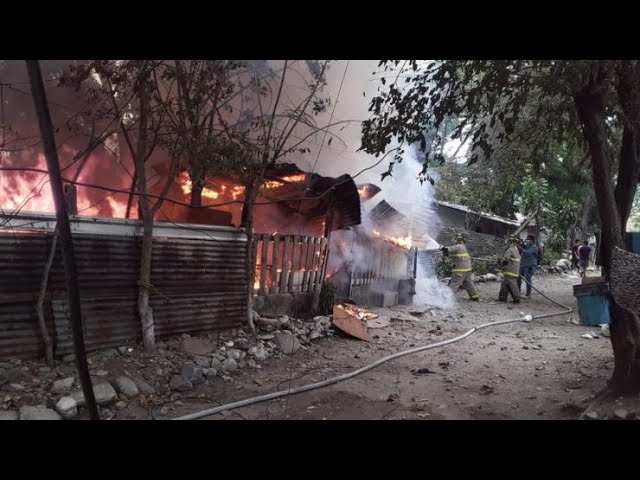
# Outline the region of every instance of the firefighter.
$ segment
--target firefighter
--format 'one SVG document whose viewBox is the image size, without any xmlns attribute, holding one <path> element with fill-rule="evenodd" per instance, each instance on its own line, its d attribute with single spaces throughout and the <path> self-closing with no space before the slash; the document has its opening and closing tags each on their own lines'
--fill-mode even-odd
<svg viewBox="0 0 640 480">
<path fill-rule="evenodd" d="M 504 277 L 501 286 L 499 294 L 499 301 L 507 302 L 509 294 L 511 294 L 514 303 L 520 303 L 520 292 L 517 283 L 519 277 L 520 257 L 520 253 L 517 246 L 520 244 L 520 239 L 516 236 L 509 236 L 509 246 L 505 251 L 501 263 Z"/>
<path fill-rule="evenodd" d="M 448 247 L 441 247 L 443 254 L 451 259 L 452 266 L 451 270 L 452 274 L 449 285 L 455 292 L 462 287 L 473 301 L 479 301 L 479 295 L 472 280 L 472 265 L 471 260 L 465 245 L 465 238 L 461 233 L 455 236 L 456 245 Z"/>
</svg>

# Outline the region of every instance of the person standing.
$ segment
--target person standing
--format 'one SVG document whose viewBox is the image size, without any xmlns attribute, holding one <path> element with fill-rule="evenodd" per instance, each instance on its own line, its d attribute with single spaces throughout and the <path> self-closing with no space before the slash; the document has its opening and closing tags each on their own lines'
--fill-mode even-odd
<svg viewBox="0 0 640 480">
<path fill-rule="evenodd" d="M 451 260 L 452 265 L 451 270 L 452 274 L 449 286 L 453 289 L 454 293 L 461 287 L 466 290 L 471 300 L 475 301 L 479 301 L 479 296 L 472 279 L 472 265 L 471 260 L 465 245 L 465 238 L 461 233 L 455 236 L 456 245 L 448 247 L 441 247 L 444 256 L 448 256 Z"/>
<path fill-rule="evenodd" d="M 514 303 L 520 303 L 520 291 L 517 284 L 517 280 L 519 276 L 519 269 L 521 257 L 517 246 L 520 242 L 519 238 L 513 235 L 509 237 L 509 246 L 505 251 L 501 262 L 504 276 L 499 293 L 499 301 L 506 302 L 508 301 L 509 294 L 511 294 Z"/>
<path fill-rule="evenodd" d="M 571 268 L 576 270 L 578 269 L 579 259 L 578 254 L 578 250 L 580 246 L 580 242 L 579 240 L 575 240 L 575 244 L 571 247 Z"/>
<path fill-rule="evenodd" d="M 579 259 L 579 271 L 581 276 L 585 276 L 588 268 L 591 254 L 591 249 L 589 245 L 587 240 L 584 240 L 578 251 Z"/>
<path fill-rule="evenodd" d="M 521 253 L 521 258 L 519 271 L 519 275 L 517 281 L 518 289 L 522 291 L 521 287 L 523 276 L 526 281 L 526 300 L 531 298 L 533 276 L 537 270 L 538 256 L 539 253 L 538 248 L 535 244 L 535 238 L 533 235 L 529 235 L 525 241 Z"/>
</svg>

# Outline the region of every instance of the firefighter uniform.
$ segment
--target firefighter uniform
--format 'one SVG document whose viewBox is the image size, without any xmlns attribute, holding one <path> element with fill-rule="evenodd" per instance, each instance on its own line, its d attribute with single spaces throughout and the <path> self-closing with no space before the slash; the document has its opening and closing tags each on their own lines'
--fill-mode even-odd
<svg viewBox="0 0 640 480">
<path fill-rule="evenodd" d="M 449 285 L 455 293 L 461 287 L 466 290 L 470 298 L 475 301 L 479 301 L 479 295 L 472 280 L 472 266 L 471 259 L 463 242 L 446 248 L 451 261 L 451 268 L 452 276 Z"/>
<path fill-rule="evenodd" d="M 499 301 L 507 302 L 509 294 L 511 294 L 514 303 L 520 303 L 520 292 L 517 284 L 517 280 L 519 276 L 520 258 L 520 253 L 516 245 L 517 240 L 512 238 L 511 240 L 511 244 L 505 251 L 502 261 L 503 273 L 504 277 L 501 286 L 499 294 Z"/>
</svg>

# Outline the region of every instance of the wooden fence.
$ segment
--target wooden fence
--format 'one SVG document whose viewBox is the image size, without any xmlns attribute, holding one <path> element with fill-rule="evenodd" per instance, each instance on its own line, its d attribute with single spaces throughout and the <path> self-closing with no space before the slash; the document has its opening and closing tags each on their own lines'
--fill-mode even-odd
<svg viewBox="0 0 640 480">
<path fill-rule="evenodd" d="M 327 261 L 328 247 L 326 238 L 294 235 L 254 235 L 254 295 L 261 295 L 283 293 L 316 292 L 320 290 L 325 273 Z"/>
</svg>

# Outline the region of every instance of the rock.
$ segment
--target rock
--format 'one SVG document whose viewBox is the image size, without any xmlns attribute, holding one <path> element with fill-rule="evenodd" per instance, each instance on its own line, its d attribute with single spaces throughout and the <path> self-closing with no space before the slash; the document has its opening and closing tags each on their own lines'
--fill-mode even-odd
<svg viewBox="0 0 640 480">
<path fill-rule="evenodd" d="M 122 355 L 130 355 L 130 354 L 133 350 L 133 348 L 125 346 L 121 346 L 116 350 Z M 157 346 L 159 346 L 158 344 Z"/>
<path fill-rule="evenodd" d="M 171 379 L 169 385 L 171 389 L 176 391 L 183 392 L 189 391 L 193 389 L 193 385 L 188 379 L 181 375 L 174 375 Z"/>
<path fill-rule="evenodd" d="M 251 368 L 255 368 L 254 369 L 258 366 L 257 365 L 255 361 L 256 360 L 250 359 L 247 361 L 247 365 Z"/>
<path fill-rule="evenodd" d="M 131 378 L 124 376 L 120 376 L 115 379 L 114 384 L 118 392 L 120 392 L 130 399 L 138 396 L 140 392 L 135 382 Z"/>
<path fill-rule="evenodd" d="M 116 401 L 115 407 L 119 409 L 123 409 L 127 407 L 127 403 L 123 401 L 118 401 L 117 403 Z"/>
<path fill-rule="evenodd" d="M 7 420 L 18 420 L 19 416 L 18 417 L 18 412 L 13 410 L 9 410 L 7 411 L 0 411 L 0 421 Z"/>
<path fill-rule="evenodd" d="M 245 352 L 250 349 L 250 342 L 246 339 L 243 338 L 236 340 L 235 343 L 236 348 Z"/>
<path fill-rule="evenodd" d="M 315 329 L 310 333 L 309 338 L 311 340 L 315 340 L 315 339 L 323 337 L 323 332 L 321 328 L 319 329 L 317 329 L 319 328 Z"/>
<path fill-rule="evenodd" d="M 161 408 L 160 413 L 163 416 L 168 414 L 169 410 L 169 408 L 165 406 Z"/>
<path fill-rule="evenodd" d="M 241 351 L 237 349 L 229 349 L 227 352 L 228 359 L 229 358 L 237 361 L 238 360 L 241 358 Z"/>
<path fill-rule="evenodd" d="M 43 366 L 45 367 L 40 367 L 38 371 L 41 373 L 47 373 L 51 372 L 51 368 L 47 366 Z"/>
<path fill-rule="evenodd" d="M 597 412 L 592 411 L 585 414 L 585 418 L 588 420 L 596 420 L 598 419 L 598 415 Z"/>
<path fill-rule="evenodd" d="M 150 385 L 148 383 L 141 379 L 137 379 L 136 381 L 136 385 L 137 385 L 141 394 L 146 395 L 151 395 L 155 394 L 155 389 Z"/>
<path fill-rule="evenodd" d="M 0 369 L 8 369 L 12 368 L 12 364 L 9 362 L 0 362 Z"/>
<path fill-rule="evenodd" d="M 211 358 L 206 356 L 204 356 L 198 355 L 194 357 L 197 366 L 204 368 L 209 368 L 211 365 Z"/>
<path fill-rule="evenodd" d="M 250 356 L 255 356 L 258 349 L 258 347 L 253 346 L 248 349 L 247 354 Z"/>
<path fill-rule="evenodd" d="M 268 359 L 271 355 L 269 351 L 263 346 L 259 346 L 261 347 L 258 347 L 255 355 L 255 359 L 259 361 L 264 361 Z"/>
<path fill-rule="evenodd" d="M 19 383 L 12 383 L 8 386 L 14 391 L 24 391 L 26 387 L 23 385 Z"/>
<path fill-rule="evenodd" d="M 94 394 L 96 398 L 96 401 L 99 406 L 105 406 L 111 404 L 117 400 L 117 396 L 116 392 L 112 386 L 108 383 L 101 383 L 94 386 Z"/>
<path fill-rule="evenodd" d="M 210 341 L 206 339 L 194 338 L 189 337 L 184 339 L 181 343 L 180 349 L 185 352 L 195 355 L 208 355 L 212 353 L 215 349 L 215 345 Z"/>
<path fill-rule="evenodd" d="M 109 375 L 108 371 L 104 370 L 98 370 L 95 374 L 95 375 L 101 377 L 105 377 Z"/>
<path fill-rule="evenodd" d="M 243 360 L 240 360 L 238 363 L 238 367 L 241 369 L 246 367 L 247 366 L 247 362 Z"/>
<path fill-rule="evenodd" d="M 77 407 L 77 403 L 75 399 L 68 396 L 63 396 L 56 404 L 56 409 L 61 416 L 66 419 L 70 419 L 78 415 Z"/>
<path fill-rule="evenodd" d="M 279 350 L 285 354 L 290 355 L 294 353 L 299 349 L 301 345 L 297 338 L 293 335 L 282 332 L 274 336 L 274 341 Z"/>
<path fill-rule="evenodd" d="M 206 376 L 211 377 L 215 377 L 217 374 L 217 370 L 214 368 L 206 368 L 208 369 L 203 369 L 203 374 Z"/>
<path fill-rule="evenodd" d="M 181 371 L 181 375 L 189 381 L 193 385 L 199 384 L 204 382 L 204 376 L 202 367 L 199 367 L 191 365 L 185 365 Z"/>
<path fill-rule="evenodd" d="M 225 372 L 232 372 L 238 369 L 238 366 L 237 361 L 231 358 L 227 358 L 223 363 L 223 367 L 222 367 Z"/>
<path fill-rule="evenodd" d="M 115 389 L 107 382 L 94 385 L 93 390 L 96 402 L 99 406 L 105 406 L 117 401 L 117 395 Z M 77 403 L 77 405 L 81 407 L 87 404 L 86 403 L 83 392 L 81 391 L 74 392 L 71 396 Z"/>
<path fill-rule="evenodd" d="M 20 359 L 15 359 L 10 362 L 14 365 L 18 366 L 22 364 L 22 360 Z"/>
<path fill-rule="evenodd" d="M 221 371 L 223 368 L 223 364 L 222 362 L 226 359 L 221 360 L 217 358 L 213 358 L 211 361 L 211 368 Z"/>
<path fill-rule="evenodd" d="M 617 419 L 626 420 L 628 416 L 628 411 L 624 409 L 618 409 L 614 411 L 614 417 Z"/>
<path fill-rule="evenodd" d="M 62 417 L 55 411 L 49 408 L 44 405 L 38 405 L 36 406 L 24 406 L 20 408 L 20 420 L 62 420 Z"/>
</svg>

